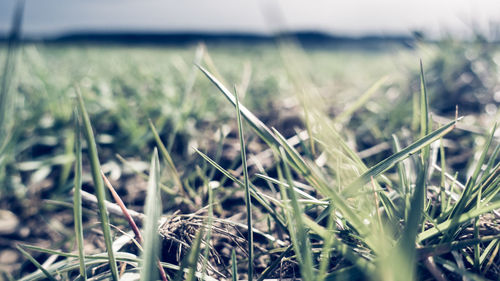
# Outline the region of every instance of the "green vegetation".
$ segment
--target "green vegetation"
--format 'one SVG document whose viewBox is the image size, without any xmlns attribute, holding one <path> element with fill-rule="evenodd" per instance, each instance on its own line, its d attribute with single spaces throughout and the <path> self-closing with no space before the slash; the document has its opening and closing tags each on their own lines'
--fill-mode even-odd
<svg viewBox="0 0 500 281">
<path fill-rule="evenodd" d="M 15 67 L 2 75 L 11 77 L 12 117 L 15 122 L 1 151 L 0 208 L 16 215 L 23 223 L 7 235 L 0 254 L 14 255 L 17 260 L 1 270 L 5 279 L 38 280 L 94 280 L 127 278 L 131 280 L 228 280 L 286 278 L 298 277 L 304 280 L 483 280 L 499 278 L 500 220 L 497 210 L 500 206 L 500 144 L 495 124 L 500 118 L 496 46 L 479 39 L 473 42 L 416 43 L 414 50 L 391 45 L 378 49 L 356 48 L 312 48 L 303 50 L 292 43 L 246 46 L 234 44 L 210 46 L 164 47 L 78 46 L 22 45 Z M 13 58 L 0 58 L 12 65 Z"/>
</svg>

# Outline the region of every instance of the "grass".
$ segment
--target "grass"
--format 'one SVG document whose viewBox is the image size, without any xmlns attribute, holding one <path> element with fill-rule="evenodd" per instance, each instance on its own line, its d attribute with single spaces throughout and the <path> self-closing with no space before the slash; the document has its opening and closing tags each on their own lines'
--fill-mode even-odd
<svg viewBox="0 0 500 281">
<path fill-rule="evenodd" d="M 252 216 L 252 206 L 250 192 L 248 170 L 245 144 L 243 130 L 239 99 L 235 89 L 235 100 L 237 116 L 238 128 L 238 132 L 240 143 L 241 156 L 243 167 L 243 173 L 245 189 L 245 199 L 247 218 L 247 224 L 248 234 L 247 238 L 248 244 L 248 279 L 253 281 L 254 264 L 254 244 L 253 231 L 250 231 L 253 229 Z"/>
<path fill-rule="evenodd" d="M 494 122 L 497 115 L 477 113 L 460 118 L 440 104 L 434 61 L 448 55 L 445 51 L 423 58 L 423 65 L 404 66 L 418 51 L 403 50 L 398 64 L 390 63 L 388 52 L 371 53 L 365 51 L 312 49 L 305 52 L 296 46 L 278 45 L 234 48 L 216 47 L 209 52 L 203 45 L 186 50 L 181 49 L 97 47 L 24 46 L 17 71 L 24 77 L 17 88 L 19 116 L 27 125 L 14 134 L 19 146 L 11 151 L 17 162 L 8 163 L 3 182 L 16 179 L 25 191 L 13 195 L 2 189 L 1 206 L 19 210 L 19 216 L 31 216 L 25 200 L 37 185 L 46 180 L 50 186 L 36 194 L 45 204 L 37 206 L 44 220 L 63 219 L 68 207 L 75 211 L 69 223 L 75 226 L 67 235 L 54 223 L 46 225 L 48 236 L 59 232 L 61 242 L 50 247 L 29 245 L 34 240 L 28 239 L 17 248 L 34 267 L 24 266 L 10 273 L 23 280 L 97 278 L 117 280 L 126 274 L 134 280 L 158 279 L 158 265 L 164 269 L 163 280 L 200 279 L 265 280 L 281 276 L 309 280 L 426 280 L 485 279 L 498 278 L 499 232 L 491 233 L 489 224 L 498 230 L 498 219 L 494 211 L 500 208 L 500 148 Z M 128 212 L 123 202 L 146 215 L 144 221 L 136 221 L 143 230 L 141 240 L 129 230 L 135 222 L 121 217 Z M 122 209 L 111 211 L 100 170 L 105 171 L 118 189 L 112 196 Z M 385 148 L 363 159 L 358 152 L 377 146 L 378 142 L 387 143 Z M 470 121 L 492 129 L 469 132 L 467 126 Z M 283 126 L 292 119 L 275 106 L 306 120 Z M 477 142 L 477 148 L 455 152 L 456 146 Z M 95 194 L 95 204 L 83 199 L 81 189 Z M 450 161 L 459 154 L 467 157 L 458 164 Z M 79 115 L 72 117 L 72 106 L 77 101 Z M 80 125 L 86 142 L 80 143 Z M 252 61 L 250 71 L 242 61 Z M 151 162 L 142 161 L 152 151 Z M 436 114 L 447 122 L 435 122 Z M 57 260 L 47 261 L 49 255 L 57 256 Z M 67 197 L 74 190 L 72 203 Z M 235 85 L 232 93 L 227 81 Z M 243 132 L 246 125 L 254 131 Z M 436 48 L 431 44 L 420 48 Z"/>
<path fill-rule="evenodd" d="M 107 252 L 108 254 L 112 277 L 116 281 L 118 280 L 118 272 L 114 255 L 112 248 L 112 240 L 109 219 L 105 203 L 106 197 L 104 185 L 101 173 L 100 163 L 94 136 L 90 122 L 90 120 L 85 108 L 82 96 L 77 87 L 78 99 L 78 106 L 82 121 L 84 130 L 83 132 L 87 143 L 88 151 L 88 156 L 90 160 L 91 172 L 94 184 L 96 188 L 96 195 L 98 202 L 99 212 L 103 234 Z M 79 139 L 79 136 L 75 137 Z"/>
</svg>

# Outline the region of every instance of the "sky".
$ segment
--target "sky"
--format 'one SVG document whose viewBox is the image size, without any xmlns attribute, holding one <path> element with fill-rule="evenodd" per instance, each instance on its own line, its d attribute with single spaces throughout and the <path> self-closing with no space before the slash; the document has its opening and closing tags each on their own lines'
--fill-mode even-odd
<svg viewBox="0 0 500 281">
<path fill-rule="evenodd" d="M 106 32 L 115 31 L 187 32 L 191 31 L 214 32 L 245 32 L 269 34 L 275 31 L 314 30 L 340 35 L 356 36 L 371 35 L 406 35 L 415 30 L 423 31 L 432 36 L 438 36 L 450 33 L 461 36 L 471 34 L 474 29 L 479 29 L 484 33 L 490 33 L 496 29 L 498 34 L 500 19 L 500 0 L 494 0 L 306 0 L 125 0 L 26 0 L 23 28 L 23 33 L 33 36 L 56 36 L 63 33 L 90 31 Z M 0 0 L 0 33 L 4 34 L 8 31 L 16 0 Z"/>
</svg>

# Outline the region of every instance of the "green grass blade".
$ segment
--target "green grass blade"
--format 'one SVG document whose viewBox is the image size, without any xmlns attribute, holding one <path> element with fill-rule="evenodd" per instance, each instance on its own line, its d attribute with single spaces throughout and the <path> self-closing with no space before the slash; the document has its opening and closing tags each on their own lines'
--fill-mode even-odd
<svg viewBox="0 0 500 281">
<path fill-rule="evenodd" d="M 498 124 L 495 124 L 491 131 L 491 132 L 488 137 L 485 145 L 479 159 L 476 163 L 476 167 L 471 177 L 471 185 L 475 185 L 477 181 L 483 165 L 486 160 L 487 155 L 492 142 L 496 131 L 497 125 Z"/>
<path fill-rule="evenodd" d="M 233 281 L 237 281 L 238 280 L 238 276 L 237 263 L 235 251 L 233 248 L 231 254 L 231 259 L 232 275 L 232 279 Z"/>
<path fill-rule="evenodd" d="M 274 270 L 280 266 L 283 259 L 292 251 L 293 247 L 293 245 L 289 245 L 280 255 L 280 256 L 271 263 L 262 273 L 257 280 L 257 281 L 261 281 L 266 280 L 267 277 L 274 272 Z"/>
<path fill-rule="evenodd" d="M 240 110 L 241 114 L 249 123 L 253 127 L 257 133 L 267 144 L 271 146 L 275 145 L 279 142 L 268 127 L 260 120 L 250 111 L 244 106 L 240 106 Z M 204 68 L 198 65 L 198 67 L 206 76 L 210 80 L 214 83 L 214 84 L 224 95 L 235 107 L 236 105 L 236 98 L 223 84 Z"/>
<path fill-rule="evenodd" d="M 177 170 L 170 154 L 161 140 L 161 139 L 154 125 L 151 120 L 149 120 L 149 124 L 154 136 L 155 141 L 159 149 L 161 154 L 165 160 L 173 176 L 175 182 L 178 187 L 183 195 L 187 195 L 183 185 L 179 174 Z"/>
<path fill-rule="evenodd" d="M 161 213 L 161 203 L 159 190 L 159 185 L 160 171 L 158 153 L 156 148 L 155 148 L 152 156 L 149 179 L 147 187 L 147 193 L 145 211 L 146 219 L 144 233 L 144 241 L 142 257 L 143 263 L 141 273 L 141 281 L 156 280 L 158 277 L 158 270 L 157 266 L 158 254 L 160 244 L 158 230 L 158 223 Z"/>
<path fill-rule="evenodd" d="M 420 60 L 420 87 L 421 91 L 420 102 L 420 134 L 421 138 L 429 134 L 431 129 L 430 127 L 429 120 L 429 111 L 428 98 L 425 80 L 423 67 L 422 60 Z"/>
<path fill-rule="evenodd" d="M 498 143 L 492 153 L 485 169 L 484 168 L 484 173 L 488 175 L 495 164 L 495 160 L 498 159 L 498 158 L 500 154 L 500 143 Z M 495 124 L 495 126 L 496 128 L 498 124 Z"/>
<path fill-rule="evenodd" d="M 441 207 L 441 214 L 444 214 L 448 209 L 447 201 L 448 202 L 446 191 L 446 159 L 444 147 L 443 139 L 441 139 L 440 144 L 440 152 L 441 172 L 440 195 Z"/>
<path fill-rule="evenodd" d="M 365 228 L 362 223 L 345 203 L 343 199 L 331 189 L 318 177 L 314 175 L 305 162 L 295 150 L 280 135 L 276 136 L 269 128 L 244 106 L 240 106 L 241 115 L 247 120 L 261 138 L 272 147 L 276 147 L 283 146 L 292 159 L 289 163 L 295 169 L 296 169 L 305 176 L 307 180 L 322 192 L 326 196 L 331 197 L 335 204 L 340 205 L 338 207 L 361 233 Z M 209 78 L 231 103 L 236 106 L 236 100 L 233 94 L 220 82 L 211 74 L 201 66 L 198 66 L 203 73 Z"/>
<path fill-rule="evenodd" d="M 449 217 L 451 219 L 461 215 L 467 208 L 477 195 L 481 188 L 481 186 L 476 187 L 479 177 L 481 170 L 486 159 L 487 154 L 494 136 L 496 128 L 496 124 L 490 134 L 482 150 L 480 157 L 476 163 L 475 162 L 476 166 L 472 175 L 468 180 L 465 189 L 456 205 L 454 207 Z"/>
<path fill-rule="evenodd" d="M 432 244 L 428 246 L 424 246 L 417 249 L 417 254 L 418 260 L 423 260 L 431 256 L 436 256 L 443 255 L 452 251 L 458 250 L 473 246 L 481 243 L 485 243 L 490 241 L 494 242 L 498 242 L 500 238 L 500 235 L 494 235 L 490 236 L 483 236 L 483 237 L 464 240 L 458 241 L 453 241 L 444 243 L 436 244 Z"/>
<path fill-rule="evenodd" d="M 96 144 L 89 117 L 84 105 L 83 98 L 79 89 L 77 87 L 78 105 L 83 124 L 83 132 L 87 142 L 88 150 L 88 156 L 90 160 L 91 171 L 98 201 L 99 212 L 104 239 L 109 259 L 109 263 L 113 279 L 113 280 L 118 281 L 118 271 L 116 262 L 112 248 L 112 240 L 109 219 L 105 205 L 106 197 L 106 193 L 100 171 L 101 171 Z"/>
<path fill-rule="evenodd" d="M 335 235 L 331 235 L 325 239 L 323 243 L 325 244 L 322 246 L 320 263 L 318 275 L 318 281 L 324 281 L 327 276 L 327 272 L 329 268 L 330 261 L 332 249 L 332 247 L 334 243 L 334 239 L 336 239 Z M 335 222 L 334 221 L 334 216 L 332 216 L 330 211 L 330 216 L 328 217 L 327 230 L 329 232 L 333 233 L 334 229 Z"/>
<path fill-rule="evenodd" d="M 451 261 L 440 257 L 435 257 L 435 259 L 436 263 L 440 264 L 442 267 L 458 276 L 462 276 L 463 278 L 462 280 L 486 281 L 489 280 L 478 275 L 471 272 L 463 267 L 461 268 Z"/>
<path fill-rule="evenodd" d="M 206 223 L 207 232 L 204 239 L 206 244 L 203 255 L 203 266 L 201 271 L 203 275 L 201 279 L 204 279 L 206 275 L 206 271 L 208 260 L 209 260 L 210 244 L 212 237 L 212 232 L 214 217 L 214 212 L 213 207 L 214 203 L 213 194 L 213 190 L 209 183 L 208 179 L 202 174 L 201 170 L 197 165 L 197 170 L 204 182 L 204 186 L 207 188 L 208 198 L 208 212 L 207 225 Z"/>
<path fill-rule="evenodd" d="M 87 277 L 85 263 L 83 239 L 82 212 L 82 202 L 81 195 L 82 177 L 81 179 L 82 171 L 82 154 L 81 150 L 80 129 L 80 124 L 78 119 L 78 115 L 75 110 L 75 116 L 74 114 L 75 122 L 75 152 L 74 183 L 73 209 L 74 213 L 74 218 L 75 234 L 78 250 L 79 256 L 80 270 L 80 274 L 83 280 L 87 280 Z"/>
<path fill-rule="evenodd" d="M 286 230 L 284 220 L 281 215 L 277 213 L 275 209 L 271 205 L 257 190 L 254 186 L 250 184 L 251 191 L 251 195 L 262 205 L 282 228 Z M 194 149 L 197 153 L 225 176 L 237 184 L 244 189 L 244 183 L 239 180 L 235 177 L 228 171 L 223 168 L 214 161 L 209 157 L 200 151 L 196 149 Z"/>
<path fill-rule="evenodd" d="M 301 216 L 305 216 L 305 214 L 300 206 L 298 202 L 296 193 L 293 187 L 293 181 L 286 154 L 284 150 L 280 148 L 283 169 L 289 188 L 281 187 L 287 192 L 282 192 L 283 195 L 288 195 L 290 198 L 290 206 L 285 205 L 288 210 L 291 206 L 291 212 L 285 212 L 288 216 L 288 226 L 295 252 L 298 257 L 299 265 L 303 280 L 310 281 L 314 280 L 313 265 L 312 258 L 311 245 L 308 234 L 304 226 L 305 226 Z M 281 198 L 285 203 L 287 202 L 286 198 Z"/>
<path fill-rule="evenodd" d="M 480 257 L 480 264 L 482 267 L 487 258 L 491 253 L 495 247 L 499 244 L 500 240 L 500 236 L 497 236 L 497 239 L 490 241 L 490 242 L 486 248 L 484 250 Z"/>
<path fill-rule="evenodd" d="M 333 239 L 333 245 L 332 247 L 346 259 L 350 262 L 368 275 L 373 275 L 376 269 L 375 265 L 363 257 L 359 256 L 359 251 L 353 247 L 344 243 L 338 239 Z M 303 216 L 304 223 L 310 228 L 311 232 L 315 232 L 317 234 L 325 240 L 330 238 L 331 236 L 336 234 L 330 232 L 322 226 L 321 226 L 306 216 Z"/>
<path fill-rule="evenodd" d="M 177 274 L 174 280 L 178 281 L 182 280 L 193 281 L 196 275 L 198 260 L 200 255 L 202 238 L 203 238 L 203 227 L 196 233 L 196 235 L 188 255 L 182 261 L 180 269 Z M 187 277 L 183 279 L 183 277 L 185 272 L 187 272 Z"/>
<path fill-rule="evenodd" d="M 193 245 L 191 248 L 191 251 L 189 251 L 189 255 L 188 264 L 189 264 L 188 271 L 188 275 L 186 279 L 186 281 L 194 281 L 195 279 L 196 268 L 198 263 L 198 259 L 200 258 L 201 242 L 201 241 L 203 237 L 203 230 L 200 230 L 197 234 L 194 240 Z"/>
<path fill-rule="evenodd" d="M 47 270 L 50 274 L 59 274 L 77 270 L 79 266 L 78 260 L 74 259 L 79 257 L 77 255 L 38 247 L 29 245 L 22 245 L 24 248 L 52 255 L 58 255 L 62 257 L 71 258 L 71 260 L 66 259 L 51 265 Z M 127 252 L 116 252 L 116 258 L 118 261 L 126 263 L 137 268 L 141 261 L 142 260 L 135 255 Z M 98 254 L 84 256 L 88 260 L 87 265 L 91 267 L 98 265 L 106 265 L 108 262 L 108 258 L 106 253 L 102 253 Z M 22 278 L 20 281 L 25 281 L 46 280 L 45 276 L 43 272 L 37 271 Z M 168 263 L 162 262 L 161 266 L 172 270 L 179 271 L 181 267 Z M 205 280 L 215 281 L 215 279 L 207 276 L 206 275 Z M 196 272 L 196 276 L 200 278 L 203 275 L 199 272 Z"/>
<path fill-rule="evenodd" d="M 417 235 L 422 219 L 422 213 L 424 209 L 425 197 L 425 185 L 427 170 L 426 164 L 419 168 L 420 170 L 418 174 L 414 192 L 411 198 L 409 214 L 400 240 L 395 250 L 399 251 L 392 256 L 398 259 L 394 261 L 397 266 L 393 267 L 393 272 L 396 280 L 414 280 L 416 267 L 415 261 L 416 257 L 416 241 Z"/>
<path fill-rule="evenodd" d="M 298 193 L 297 194 L 306 199 L 317 204 L 323 204 L 328 203 L 328 202 L 320 200 L 295 186 L 293 186 L 294 190 Z M 269 183 L 273 184 L 282 185 L 286 187 L 287 188 L 289 188 L 289 185 L 287 183 L 281 182 L 278 180 L 263 174 L 256 174 L 255 176 L 262 179 L 267 181 Z M 295 181 L 293 185 L 297 184 Z M 312 187 L 307 186 L 310 188 Z"/>
<path fill-rule="evenodd" d="M 252 209 L 250 191 L 249 183 L 248 170 L 246 156 L 246 151 L 243 132 L 239 99 L 238 100 L 238 95 L 235 90 L 235 98 L 237 115 L 237 119 L 239 136 L 241 155 L 242 162 L 243 166 L 243 170 L 245 190 L 245 198 L 247 217 L 248 237 L 247 235 L 248 247 L 248 279 L 253 281 L 253 268 L 254 254 L 252 218 Z"/>
<path fill-rule="evenodd" d="M 462 214 L 456 218 L 452 220 L 448 220 L 442 223 L 438 224 L 438 225 L 423 232 L 418 235 L 418 241 L 423 241 L 441 233 L 444 232 L 454 226 L 471 220 L 481 215 L 492 211 L 496 209 L 500 208 L 500 201 L 496 201 L 488 206 L 484 206 L 480 208 L 476 208 Z"/>
<path fill-rule="evenodd" d="M 26 258 L 46 276 L 46 278 L 52 281 L 57 281 L 40 263 L 28 253 L 19 245 L 16 245 L 16 247 L 22 254 L 25 258 Z"/>
<path fill-rule="evenodd" d="M 17 54 L 21 33 L 22 21 L 24 10 L 24 0 L 20 1 L 17 1 L 12 22 L 11 30 L 9 36 L 7 46 L 7 53 L 2 75 L 2 80 L 0 86 L 0 147 L 5 146 L 10 133 L 9 131 L 12 125 L 11 123 L 13 119 L 11 115 L 12 111 L 12 103 L 13 99 L 11 91 L 11 85 L 14 78 Z"/>
<path fill-rule="evenodd" d="M 369 169 L 361 175 L 354 181 L 348 186 L 347 190 L 356 188 L 356 186 L 363 185 L 369 181 L 371 177 L 375 177 L 380 174 L 386 171 L 392 167 L 397 163 L 407 158 L 420 150 L 424 147 L 437 140 L 448 133 L 455 128 L 456 122 L 459 120 L 454 120 L 436 130 L 420 139 L 398 152 L 381 161 L 377 164 Z"/>
<path fill-rule="evenodd" d="M 408 194 L 409 190 L 409 185 L 406 170 L 407 172 L 406 166 L 403 161 L 399 161 L 397 165 L 397 168 L 400 185 L 400 189 L 399 191 L 404 195 Z M 400 152 L 401 151 L 401 147 L 399 141 L 399 140 L 396 135 L 393 134 L 392 136 L 394 149 L 396 153 Z"/>
<path fill-rule="evenodd" d="M 362 220 L 353 210 L 336 190 L 327 184 L 324 179 L 323 179 L 311 170 L 308 165 L 300 155 L 292 146 L 288 144 L 285 138 L 275 130 L 274 131 L 280 144 L 290 158 L 287 164 L 293 163 L 296 170 L 313 186 L 322 194 L 326 197 L 329 197 L 335 206 L 356 229 L 359 233 L 367 233 L 368 231 L 367 227 L 363 224 Z"/>
</svg>

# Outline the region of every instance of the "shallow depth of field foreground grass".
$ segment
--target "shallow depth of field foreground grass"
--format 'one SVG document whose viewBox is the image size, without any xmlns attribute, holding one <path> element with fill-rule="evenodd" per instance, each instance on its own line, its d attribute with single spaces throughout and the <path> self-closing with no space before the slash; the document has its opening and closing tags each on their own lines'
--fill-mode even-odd
<svg viewBox="0 0 500 281">
<path fill-rule="evenodd" d="M 0 208 L 19 222 L 2 240 L 2 254 L 18 258 L 10 267 L 0 268 L 5 279 L 38 280 L 243 280 L 291 279 L 312 280 L 485 280 L 500 278 L 500 194 L 500 144 L 496 122 L 500 118 L 496 47 L 485 42 L 459 43 L 453 41 L 420 45 L 414 50 L 401 50 L 397 64 L 383 51 L 303 50 L 288 42 L 270 46 L 219 48 L 209 53 L 203 44 L 190 50 L 135 49 L 58 48 L 27 46 L 21 49 L 15 70 L 19 75 L 8 83 L 19 85 L 1 93 L 15 100 L 10 104 L 16 109 L 5 122 L 8 134 L 2 136 Z M 53 75 L 59 66 L 67 71 Z M 170 63 L 154 63 L 163 58 Z"/>
</svg>

